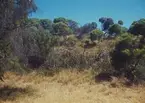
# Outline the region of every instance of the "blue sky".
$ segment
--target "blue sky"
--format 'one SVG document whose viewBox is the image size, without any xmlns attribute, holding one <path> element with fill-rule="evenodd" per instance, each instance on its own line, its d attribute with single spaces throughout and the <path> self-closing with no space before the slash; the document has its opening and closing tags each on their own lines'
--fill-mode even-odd
<svg viewBox="0 0 145 103">
<path fill-rule="evenodd" d="M 36 14 L 34 14 L 30 17 L 47 18 L 53 20 L 54 18 L 59 17 L 64 17 L 75 20 L 76 21 L 82 25 L 89 22 L 93 22 L 94 21 L 98 23 L 98 19 L 101 17 L 112 17 L 117 23 L 117 20 L 123 20 L 125 26 L 129 27 L 132 22 L 132 21 L 137 20 L 141 18 L 145 18 L 145 0 L 42 0 L 35 0 L 38 7 L 39 8 Z"/>
</svg>

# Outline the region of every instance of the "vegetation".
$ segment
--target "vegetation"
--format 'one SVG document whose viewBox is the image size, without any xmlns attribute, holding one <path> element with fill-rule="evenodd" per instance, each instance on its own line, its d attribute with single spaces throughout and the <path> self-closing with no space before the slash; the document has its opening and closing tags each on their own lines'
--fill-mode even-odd
<svg viewBox="0 0 145 103">
<path fill-rule="evenodd" d="M 123 25 L 123 21 L 121 19 L 120 21 L 119 19 L 118 24 Z"/>
<path fill-rule="evenodd" d="M 128 78 L 132 82 L 137 80 L 144 79 L 144 73 L 141 71 L 139 66 L 143 66 L 143 65 L 139 63 L 143 60 L 144 60 L 144 55 L 145 51 L 144 47 L 144 43 L 140 42 L 144 39 L 142 36 L 135 36 L 131 34 L 125 33 L 127 34 L 123 34 L 119 37 L 119 41 L 116 45 L 114 50 L 113 51 L 111 57 L 112 55 L 112 64 L 114 67 L 118 72 L 118 74 L 124 74 L 124 76 Z"/>
<path fill-rule="evenodd" d="M 131 89 L 122 86 L 131 86 L 145 83 L 145 18 L 133 22 L 129 28 L 124 27 L 124 23 L 121 19 L 116 22 L 110 17 L 101 17 L 96 21 L 88 22 L 83 25 L 79 25 L 79 23 L 69 18 L 58 17 L 53 20 L 46 18 L 30 18 L 29 14 L 37 11 L 37 7 L 33 0 L 0 0 L 0 70 L 0 102 L 11 103 L 34 102 L 39 103 L 46 99 L 49 102 L 55 103 L 59 101 L 60 103 L 65 101 L 70 103 L 74 103 L 66 99 L 74 95 L 75 102 L 89 103 L 87 102 L 95 103 L 96 99 L 101 102 L 105 103 L 109 102 L 112 103 L 118 101 L 118 99 L 128 98 L 128 100 L 123 99 L 120 103 L 126 102 L 131 103 L 135 100 L 141 103 L 144 103 L 144 99 L 140 102 L 139 99 L 142 98 L 145 93 L 143 87 L 136 91 L 136 88 Z M 34 94 L 37 89 L 38 91 L 39 98 L 30 98 Z M 103 95 L 108 96 L 109 100 L 100 99 Z M 52 99 L 49 98 L 55 91 L 57 92 Z M 56 88 L 60 89 L 70 96 L 65 95 Z M 128 90 L 126 94 L 122 97 L 124 90 Z M 82 100 L 81 102 L 75 94 L 79 95 Z M 99 28 L 97 22 L 100 22 L 102 28 Z M 65 96 L 66 100 L 58 98 Z M 82 92 L 75 92 L 78 88 Z M 96 92 L 100 97 L 96 98 Z M 113 95 L 116 99 L 110 99 Z M 99 82 L 104 82 L 104 84 L 99 84 Z M 127 94 L 131 94 L 135 94 L 130 96 Z M 83 99 L 88 95 L 88 98 Z M 41 88 L 45 85 L 45 88 Z M 117 88 L 118 92 L 115 92 Z"/>
<path fill-rule="evenodd" d="M 131 25 L 129 29 L 129 32 L 135 35 L 143 35 L 144 37 L 145 31 L 144 27 L 145 29 L 145 19 L 141 19 L 137 21 L 134 21 Z"/>
<path fill-rule="evenodd" d="M 20 0 L 22 1 L 17 0 L 13 1 L 14 0 L 1 0 L 0 3 L 0 9 L 1 7 L 0 14 L 0 39 L 1 43 L 0 50 L 1 55 L 0 60 L 0 79 L 3 75 L 3 70 L 4 68 L 7 64 L 7 58 L 11 57 L 10 56 L 10 50 L 11 48 L 10 43 L 9 43 L 7 38 L 8 38 L 10 33 L 14 30 L 19 27 L 21 27 L 21 23 L 23 20 L 23 19 L 27 18 L 27 17 L 31 12 L 35 12 L 37 8 L 33 0 L 29 1 L 30 0 Z"/>
<path fill-rule="evenodd" d="M 66 68 L 76 68 L 80 70 L 92 68 L 95 72 L 100 73 L 109 72 L 110 76 L 114 76 L 119 77 L 124 76 L 132 83 L 140 81 L 145 80 L 144 64 L 145 58 L 145 19 L 141 19 L 132 23 L 129 29 L 123 26 L 124 22 L 120 19 L 116 24 L 113 19 L 114 18 L 102 17 L 98 20 L 102 26 L 99 30 L 97 23 L 93 21 L 85 24 L 81 26 L 75 21 L 68 18 L 60 17 L 56 18 L 53 20 L 47 19 L 33 18 L 29 18 L 29 14 L 36 11 L 37 8 L 33 0 L 26 0 L 18 1 L 20 0 L 15 0 L 15 2 L 7 0 L 8 1 L 0 1 L 0 7 L 4 9 L 0 10 L 0 58 L 0 77 L 2 77 L 4 72 L 13 68 L 19 68 L 24 70 L 31 71 L 28 68 L 34 69 L 39 68 L 51 69 Z"/>
<path fill-rule="evenodd" d="M 113 82 L 98 83 L 94 83 L 94 81 L 92 78 L 92 74 L 91 70 L 87 70 L 80 72 L 77 71 L 79 70 L 74 70 L 68 69 L 70 70 L 63 70 L 57 73 L 52 76 L 50 76 L 50 74 L 47 69 L 45 73 L 40 70 L 40 72 L 33 72 L 26 75 L 21 76 L 15 73 L 9 72 L 5 74 L 6 84 L 1 84 L 0 91 L 1 92 L 0 97 L 0 102 L 3 103 L 48 103 L 46 102 L 57 103 L 86 103 L 90 102 L 92 103 L 96 103 L 96 100 L 103 103 L 117 103 L 125 103 L 123 102 L 132 103 L 136 102 L 143 103 L 144 103 L 145 98 L 144 100 L 145 89 L 143 86 L 135 87 L 127 88 L 129 87 L 122 86 L 118 79 L 111 81 Z M 18 81 L 16 82 L 13 81 Z M 114 98 L 111 97 L 116 97 Z"/>
<path fill-rule="evenodd" d="M 17 68 L 47 68 L 48 70 L 54 68 L 54 69 L 59 68 L 73 68 L 84 69 L 93 68 L 97 72 L 111 72 L 110 76 L 123 76 L 127 78 L 132 83 L 136 81 L 144 80 L 144 72 L 140 69 L 143 69 L 144 63 L 143 64 L 144 59 L 145 47 L 144 31 L 143 26 L 145 24 L 143 19 L 133 22 L 129 29 L 123 27 L 123 21 L 119 19 L 118 23 L 114 23 L 114 19 L 103 17 L 98 20 L 102 25 L 102 30 L 99 29 L 96 22 L 87 23 L 83 26 L 79 26 L 78 23 L 73 20 L 66 18 L 60 17 L 56 18 L 52 21 L 48 19 L 28 18 L 18 19 L 20 27 L 17 27 L 17 30 L 12 30 L 10 35 L 6 38 L 1 39 L 1 58 L 1 63 L 6 65 L 7 60 L 9 62 L 5 68 L 11 68 L 12 65 L 19 64 Z M 12 59 L 11 58 L 17 57 L 16 63 L 11 63 Z M 110 41 L 109 39 L 111 35 L 112 39 Z M 8 60 L 3 58 L 9 58 Z M 1 69 L 3 67 L 1 64 Z M 16 24 L 18 25 L 18 21 Z M 35 11 L 36 9 L 32 10 Z M 3 69 L 8 70 L 10 69 Z M 9 40 L 9 42 L 6 41 Z"/>
<path fill-rule="evenodd" d="M 100 30 L 96 29 L 94 31 L 93 29 L 90 33 L 90 37 L 91 41 L 100 40 L 103 36 L 104 33 Z"/>
</svg>

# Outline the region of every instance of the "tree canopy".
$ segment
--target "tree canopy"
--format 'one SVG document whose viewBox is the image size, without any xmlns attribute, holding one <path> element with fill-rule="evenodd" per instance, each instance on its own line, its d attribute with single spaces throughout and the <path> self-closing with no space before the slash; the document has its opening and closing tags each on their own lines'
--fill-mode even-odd
<svg viewBox="0 0 145 103">
<path fill-rule="evenodd" d="M 121 34 L 122 30 L 121 31 L 122 27 L 118 24 L 114 24 L 112 25 L 111 25 L 108 31 L 109 31 L 109 34 L 114 35 L 112 34 L 116 35 Z"/>
<path fill-rule="evenodd" d="M 101 17 L 99 20 L 99 21 L 102 25 L 102 31 L 107 31 L 108 30 L 110 26 L 114 24 L 114 22 L 112 18 Z"/>
<path fill-rule="evenodd" d="M 38 9 L 37 8 L 35 4 L 34 0 L 1 0 L 0 3 L 0 9 L 1 7 L 0 14 L 0 31 L 1 31 L 5 32 L 3 31 L 14 29 L 16 25 L 19 25 L 21 21 L 22 20 L 27 17 L 30 13 L 34 12 Z"/>
<path fill-rule="evenodd" d="M 134 21 L 131 25 L 129 29 L 129 32 L 135 35 L 141 35 L 145 36 L 145 19 L 141 19 L 137 21 Z"/>
<path fill-rule="evenodd" d="M 57 22 L 59 23 L 54 23 L 53 26 L 54 34 L 57 35 L 64 36 L 68 35 L 72 33 L 71 29 L 68 27 L 68 25 L 62 22 Z"/>
<path fill-rule="evenodd" d="M 121 20 L 119 20 L 118 23 L 119 25 L 123 25 L 123 21 Z"/>
<path fill-rule="evenodd" d="M 98 40 L 102 38 L 104 33 L 100 30 L 99 29 L 95 29 L 90 32 L 90 37 L 91 41 L 93 41 Z"/>
</svg>

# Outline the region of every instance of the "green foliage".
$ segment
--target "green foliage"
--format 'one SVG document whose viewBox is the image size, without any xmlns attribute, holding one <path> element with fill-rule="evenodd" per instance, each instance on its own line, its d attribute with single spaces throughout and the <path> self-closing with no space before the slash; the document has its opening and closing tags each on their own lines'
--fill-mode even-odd
<svg viewBox="0 0 145 103">
<path fill-rule="evenodd" d="M 122 32 L 123 33 L 127 33 L 128 29 L 129 28 L 123 27 L 121 28 Z"/>
<path fill-rule="evenodd" d="M 56 45 L 57 45 L 57 40 L 59 39 L 55 36 L 52 36 L 51 34 L 47 32 L 41 32 L 43 31 L 39 32 L 36 34 L 36 42 L 38 46 L 40 51 L 40 55 L 45 58 L 47 57 L 51 49 Z"/>
<path fill-rule="evenodd" d="M 129 32 L 135 35 L 141 35 L 145 36 L 145 19 L 141 19 L 137 21 L 135 21 L 133 22 L 129 29 Z"/>
<path fill-rule="evenodd" d="M 102 37 L 104 33 L 100 30 L 98 29 L 94 29 L 96 30 L 92 30 L 90 33 L 90 37 L 91 41 L 100 40 Z"/>
<path fill-rule="evenodd" d="M 9 42 L 4 40 L 0 40 L 0 58 L 4 58 L 8 57 L 11 53 L 11 46 Z"/>
<path fill-rule="evenodd" d="M 6 58 L 8 58 L 11 54 L 11 46 L 9 42 L 4 40 L 0 40 L 0 80 L 2 76 L 3 78 L 3 74 L 6 68 L 7 68 L 7 64 L 8 62 Z"/>
<path fill-rule="evenodd" d="M 74 35 L 70 35 L 68 36 L 64 38 L 65 37 L 60 37 L 59 40 L 58 45 L 59 43 L 59 47 L 60 46 L 73 47 L 77 44 L 78 40 Z"/>
<path fill-rule="evenodd" d="M 59 23 L 54 23 L 53 26 L 54 33 L 55 35 L 64 36 L 72 34 L 72 30 L 67 26 L 69 25 L 66 25 L 66 24 L 62 22 L 57 22 Z"/>
<path fill-rule="evenodd" d="M 33 0 L 15 0 L 14 3 L 10 1 L 4 2 L 4 0 L 0 2 L 0 8 L 2 8 L 0 11 L 0 32 L 1 30 L 0 37 L 0 79 L 3 73 L 2 70 L 4 68 L 21 69 L 20 59 L 26 58 L 30 57 L 33 63 L 36 64 L 35 60 L 37 61 L 37 57 L 42 57 L 48 66 L 49 67 L 60 67 L 71 68 L 69 67 L 78 68 L 89 68 L 89 67 L 93 68 L 95 67 L 107 70 L 111 68 L 110 61 L 110 55 L 111 57 L 111 62 L 114 69 L 120 75 L 124 74 L 126 77 L 132 81 L 137 77 L 143 73 L 138 70 L 144 67 L 145 63 L 144 64 L 145 58 L 145 19 L 141 19 L 132 23 L 131 27 L 128 29 L 122 26 L 124 21 L 120 20 L 115 25 L 112 18 L 100 18 L 99 20 L 102 24 L 102 31 L 97 28 L 97 23 L 95 22 L 87 23 L 81 27 L 79 27 L 78 22 L 68 19 L 62 17 L 56 18 L 52 21 L 48 19 L 26 18 L 30 12 L 35 12 L 37 8 Z M 100 40 L 103 36 L 104 32 L 109 33 L 110 36 L 114 34 L 115 35 L 119 35 L 115 40 L 114 38 L 115 43 L 112 43 L 113 47 L 115 45 L 115 48 L 111 52 L 109 57 L 108 51 L 113 48 L 108 42 L 110 40 L 107 40 L 101 44 L 101 42 L 98 42 L 98 48 L 93 48 L 91 52 L 84 53 L 80 47 L 77 47 L 77 44 L 82 43 L 76 37 L 78 34 L 80 37 L 85 34 L 90 34 L 83 37 L 90 38 L 92 44 L 88 42 L 87 48 L 96 46 L 95 40 Z M 14 54 L 19 57 L 12 56 L 12 50 L 7 34 L 11 34 L 11 33 L 17 26 L 21 27 L 14 32 L 14 33 L 18 33 L 18 37 L 13 37 L 13 49 L 19 49 L 15 51 L 13 50 Z M 96 60 L 96 49 L 100 52 Z M 15 47 L 20 43 L 19 47 Z M 22 51 L 22 58 L 20 58 L 21 54 Z M 38 61 L 43 61 L 40 58 Z M 105 46 L 108 45 L 109 49 Z M 31 57 L 34 57 L 34 61 Z M 8 68 L 8 64 L 11 66 Z M 19 33 L 17 32 L 22 29 Z M 85 47 L 83 43 L 81 44 Z M 22 27 L 25 27 L 24 30 Z M 103 47 L 103 49 L 99 48 Z M 70 35 L 75 34 L 77 35 Z"/>
<path fill-rule="evenodd" d="M 1 7 L 0 12 L 0 30 L 1 32 L 10 31 L 14 30 L 17 26 L 21 25 L 21 22 L 30 14 L 28 13 L 34 12 L 38 9 L 37 8 L 35 4 L 34 0 L 20 0 L 22 1 L 18 0 L 6 0 L 8 1 L 4 0 L 1 0 L 0 3 L 0 9 Z"/>
<path fill-rule="evenodd" d="M 7 69 L 14 72 L 22 73 L 22 74 L 26 72 L 24 67 L 22 66 L 18 57 L 12 57 L 14 58 L 9 58 L 8 61 L 7 65 Z"/>
<path fill-rule="evenodd" d="M 109 30 L 109 34 L 113 34 L 117 35 L 121 34 L 122 30 L 120 25 L 118 24 L 114 24 L 109 28 L 108 32 Z"/>
<path fill-rule="evenodd" d="M 121 20 L 119 20 L 118 23 L 119 25 L 123 25 L 123 21 Z"/>
<path fill-rule="evenodd" d="M 80 34 L 81 36 L 85 34 L 87 34 L 92 31 L 92 30 L 97 29 L 97 23 L 95 22 L 90 22 L 92 23 L 88 23 L 84 24 L 81 28 L 80 26 Z"/>
<path fill-rule="evenodd" d="M 37 8 L 35 4 L 34 0 L 1 0 L 0 3 L 0 9 L 1 7 L 0 11 L 0 79 L 2 75 L 1 74 L 3 74 L 2 69 L 6 69 L 7 64 L 8 60 L 7 60 L 11 53 L 11 49 L 10 44 L 8 40 L 9 35 L 7 34 L 9 34 L 18 27 L 20 27 L 22 23 L 24 20 L 25 19 L 26 19 L 29 14 L 30 13 L 34 12 L 38 9 Z"/>
<path fill-rule="evenodd" d="M 76 34 L 79 28 L 79 26 L 77 22 L 73 20 L 68 19 L 68 25 L 71 29 L 73 32 L 73 34 Z"/>
<path fill-rule="evenodd" d="M 59 18 L 55 18 L 53 21 L 53 23 L 57 23 L 61 22 L 67 25 L 68 24 L 68 20 L 66 18 L 60 17 Z"/>
<path fill-rule="evenodd" d="M 128 33 L 123 33 L 125 34 L 121 34 L 118 38 L 120 42 L 121 41 L 127 44 L 132 42 L 134 39 L 133 40 L 134 36 Z"/>
<path fill-rule="evenodd" d="M 52 21 L 48 19 L 40 19 L 40 24 L 43 28 L 48 30 L 51 31 L 53 30 L 52 25 Z"/>
<path fill-rule="evenodd" d="M 26 18 L 23 22 L 22 26 L 23 25 L 25 27 L 29 27 L 34 26 L 38 28 L 40 24 L 40 20 L 36 18 L 28 18 L 30 19 Z"/>
<path fill-rule="evenodd" d="M 131 34 L 126 33 L 124 34 L 123 34 L 118 38 L 119 40 L 115 47 L 115 48 L 111 53 L 112 64 L 117 72 L 121 75 L 124 74 L 127 78 L 133 82 L 136 78 L 139 78 L 137 77 L 136 77 L 139 72 L 140 75 L 139 70 L 137 67 L 142 59 L 144 59 L 145 53 L 145 44 L 143 44 L 142 45 L 141 40 L 144 38 L 140 36 L 134 36 Z"/>
</svg>

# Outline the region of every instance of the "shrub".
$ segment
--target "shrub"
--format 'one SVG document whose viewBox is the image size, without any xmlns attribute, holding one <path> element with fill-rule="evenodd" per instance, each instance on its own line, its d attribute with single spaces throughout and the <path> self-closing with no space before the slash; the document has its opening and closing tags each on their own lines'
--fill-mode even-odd
<svg viewBox="0 0 145 103">
<path fill-rule="evenodd" d="M 72 34 L 72 30 L 70 29 L 68 25 L 62 22 L 57 22 L 59 23 L 54 23 L 53 26 L 54 33 L 55 35 L 64 36 Z"/>
<path fill-rule="evenodd" d="M 74 47 L 78 41 L 78 39 L 74 36 L 76 35 L 70 35 L 68 36 L 62 39 L 64 40 L 61 41 L 61 45 L 60 46 Z"/>
<path fill-rule="evenodd" d="M 141 35 L 145 36 L 145 19 L 141 19 L 137 21 L 135 21 L 133 22 L 129 29 L 129 32 L 135 35 Z"/>
<path fill-rule="evenodd" d="M 121 20 L 119 20 L 118 23 L 119 25 L 123 25 L 123 21 Z"/>
<path fill-rule="evenodd" d="M 37 47 L 38 45 L 39 51 L 39 55 L 45 58 L 45 56 L 46 58 L 52 48 L 56 45 L 57 45 L 58 41 L 58 40 L 57 36 L 53 36 L 49 33 L 40 31 L 41 32 L 39 32 L 35 35 L 36 43 Z"/>
<path fill-rule="evenodd" d="M 109 30 L 109 34 L 113 35 L 113 34 L 117 35 L 121 34 L 122 30 L 121 31 L 121 26 L 118 24 L 114 24 L 110 26 L 108 32 Z"/>
<path fill-rule="evenodd" d="M 91 41 L 100 40 L 103 36 L 104 33 L 102 33 L 104 32 L 98 29 L 94 29 L 96 30 L 92 30 L 90 33 L 90 37 Z"/>
<path fill-rule="evenodd" d="M 119 38 L 119 40 L 115 47 L 115 49 L 109 54 L 111 54 L 112 64 L 115 70 L 117 71 L 118 75 L 123 75 L 128 78 L 131 82 L 135 81 L 138 77 L 139 80 L 139 75 L 137 74 L 143 74 L 139 71 L 138 66 L 140 63 L 140 61 L 144 59 L 145 53 L 145 45 L 141 43 L 142 37 L 138 36 L 134 36 L 130 34 L 126 33 L 127 34 L 122 34 Z"/>
</svg>

